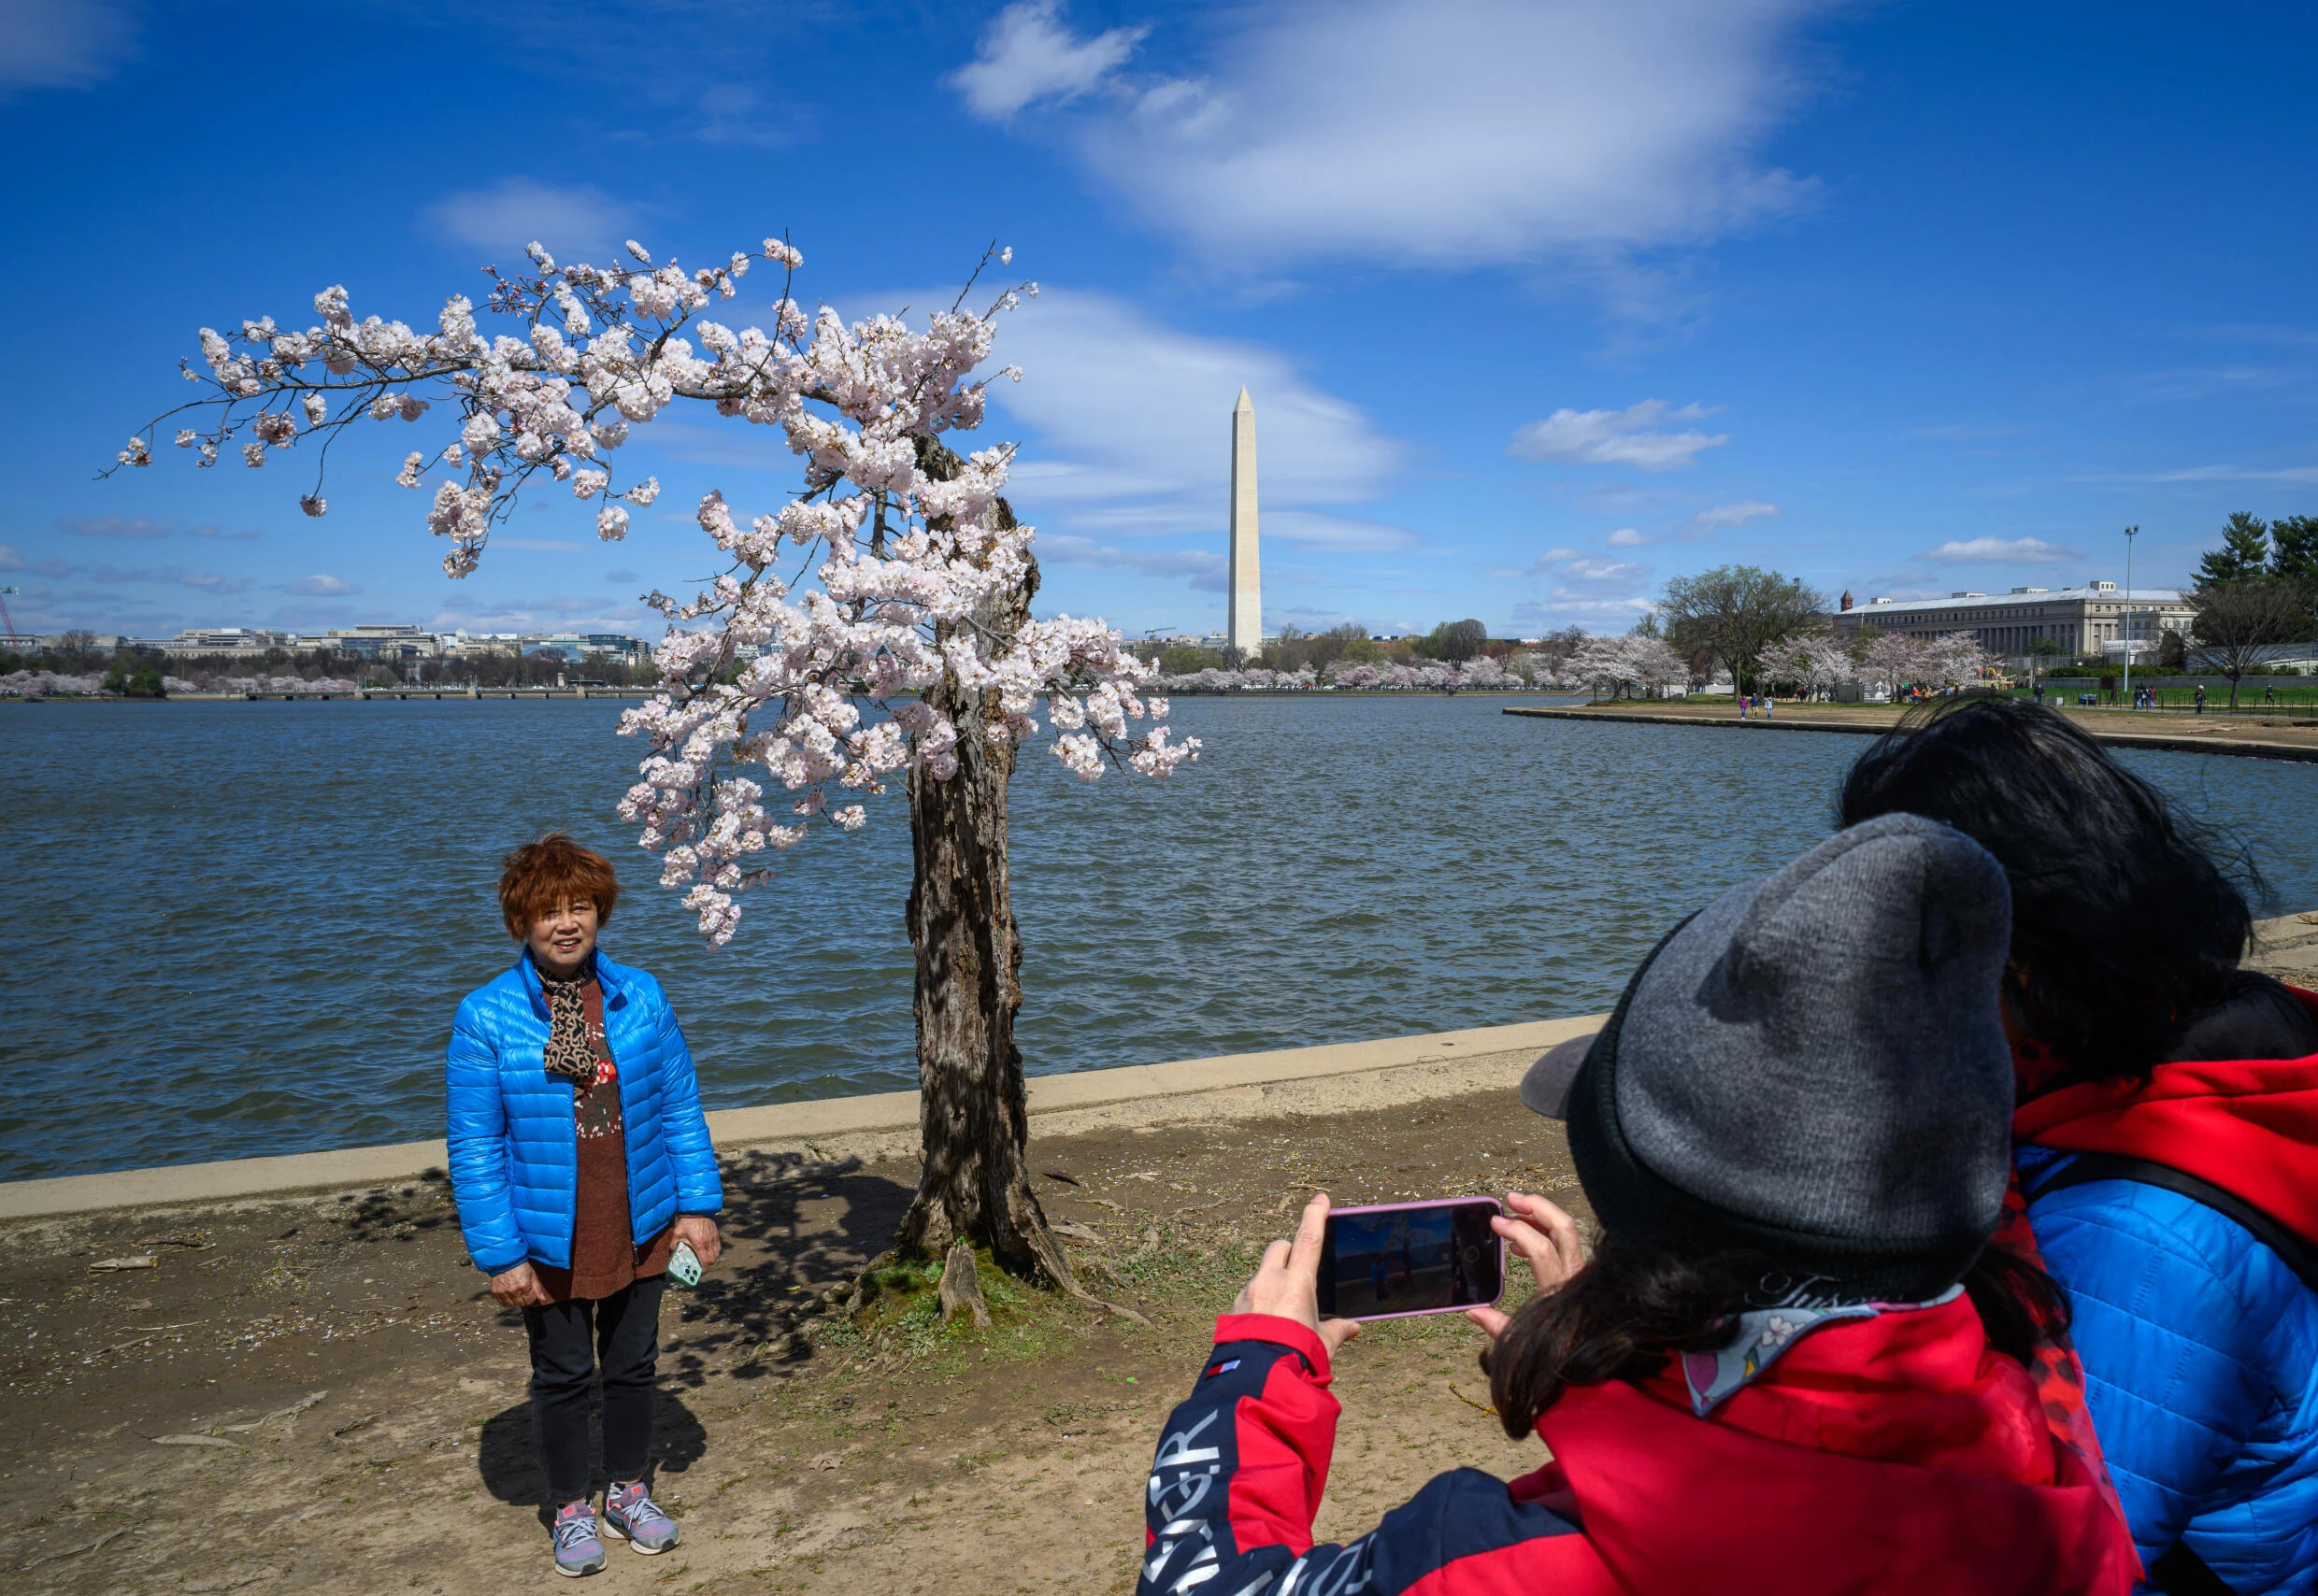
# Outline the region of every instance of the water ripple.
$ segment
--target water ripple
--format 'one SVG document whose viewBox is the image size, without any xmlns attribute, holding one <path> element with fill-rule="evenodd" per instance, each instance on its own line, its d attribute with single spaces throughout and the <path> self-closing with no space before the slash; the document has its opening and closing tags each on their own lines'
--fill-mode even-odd
<svg viewBox="0 0 2318 1596">
<path fill-rule="evenodd" d="M 686 1026 L 711 1106 L 794 1100 L 914 1085 L 906 832 L 896 800 L 852 838 L 823 834 L 790 854 L 727 950 L 704 948 L 612 813 L 641 750 L 614 736 L 611 703 L 127 705 L 0 707 L 0 959 L 17 984 L 0 1036 L 0 1179 L 438 1136 L 441 1053 L 456 1002 L 511 958 L 492 894 L 500 853 L 549 826 L 568 829 L 612 856 L 629 885 L 605 946 L 662 977 Z M 1501 698 L 1179 699 L 1174 723 L 1209 751 L 1172 782 L 1075 781 L 1039 751 L 1014 784 L 1013 866 L 1026 950 L 1021 1042 L 1029 1070 L 1043 1073 L 1491 1024 L 1604 1008 L 1665 926 L 1731 884 L 1772 868 L 1826 834 L 1834 788 L 1860 740 L 1509 719 Z M 2138 752 L 2131 762 L 2251 849 L 2284 908 L 2318 905 L 2318 840 L 2307 825 L 2311 767 Z"/>
</svg>

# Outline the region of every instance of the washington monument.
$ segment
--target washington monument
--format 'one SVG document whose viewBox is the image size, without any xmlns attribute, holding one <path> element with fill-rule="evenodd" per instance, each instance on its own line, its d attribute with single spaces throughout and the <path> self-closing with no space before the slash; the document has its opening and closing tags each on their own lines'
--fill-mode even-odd
<svg viewBox="0 0 2318 1596">
<path fill-rule="evenodd" d="M 1236 655 L 1252 661 L 1261 650 L 1262 635 L 1254 414 L 1249 393 L 1243 385 L 1233 413 L 1232 441 L 1229 568 L 1230 583 L 1225 647 Z"/>
</svg>

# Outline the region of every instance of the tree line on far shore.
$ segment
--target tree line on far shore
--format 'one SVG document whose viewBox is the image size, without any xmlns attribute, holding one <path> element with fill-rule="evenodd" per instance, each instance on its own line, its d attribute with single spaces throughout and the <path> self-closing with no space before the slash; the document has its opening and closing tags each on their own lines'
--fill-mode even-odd
<svg viewBox="0 0 2318 1596">
<path fill-rule="evenodd" d="M 619 655 L 591 654 L 576 663 L 551 653 L 494 652 L 413 661 L 376 660 L 329 647 L 303 649 L 277 648 L 239 658 L 194 661 L 170 657 L 159 648 L 128 644 L 100 648 L 90 631 L 64 633 L 54 645 L 22 652 L 0 648 L 0 697 L 70 694 L 155 698 L 195 692 L 353 691 L 363 688 L 533 688 L 572 683 L 621 687 L 651 685 L 657 680 L 650 665 L 633 666 Z"/>
<path fill-rule="evenodd" d="M 2002 674 L 2003 663 L 1965 630 L 1929 638 L 1883 633 L 1869 620 L 1850 639 L 1835 638 L 1827 596 L 1800 579 L 1752 565 L 1731 564 L 1668 580 L 1653 607 L 1627 634 L 1597 636 L 1574 626 L 1524 642 L 1492 638 L 1478 619 L 1441 622 L 1425 635 L 1377 639 L 1355 622 L 1309 634 L 1289 625 L 1254 655 L 1184 644 L 1139 646 L 1168 691 L 1294 690 L 1325 687 L 1381 690 L 1583 690 L 1615 695 L 1723 683 L 1732 691 L 1828 692 L 1853 682 L 1894 695 L 1910 687 L 1938 691 L 1971 685 Z M 2268 521 L 2241 511 L 2227 518 L 2220 547 L 2205 554 L 2186 599 L 2195 616 L 2188 637 L 2168 629 L 2159 637 L 2153 663 L 2158 670 L 2186 670 L 2193 647 L 2203 668 L 2230 681 L 2230 705 L 2249 674 L 2299 674 L 2297 666 L 2268 664 L 2280 646 L 2318 638 L 2318 517 L 2297 516 Z M 2032 644 L 2030 654 L 2052 663 L 2047 674 L 2078 675 L 2113 668 L 2096 660 L 2081 665 L 2053 639 Z"/>
</svg>

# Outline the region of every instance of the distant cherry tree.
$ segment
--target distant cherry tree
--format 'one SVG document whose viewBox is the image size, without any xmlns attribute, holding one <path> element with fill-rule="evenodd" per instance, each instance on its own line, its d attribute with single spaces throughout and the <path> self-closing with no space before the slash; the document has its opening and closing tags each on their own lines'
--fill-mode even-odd
<svg viewBox="0 0 2318 1596">
<path fill-rule="evenodd" d="M 698 501 L 697 522 L 726 565 L 691 597 L 648 596 L 670 627 L 653 653 L 660 691 L 620 726 L 651 748 L 620 807 L 713 943 L 729 943 L 741 920 L 740 897 L 818 823 L 851 833 L 869 818 L 864 800 L 906 784 L 915 865 L 907 915 L 916 956 L 915 1005 L 925 1164 L 898 1243 L 931 1252 L 979 1240 L 1008 1264 L 1079 1290 L 1026 1178 L 1026 1097 L 1014 1032 L 1022 953 L 1008 879 L 1008 786 L 1018 750 L 1050 722 L 1061 764 L 1089 781 L 1114 763 L 1162 778 L 1196 754 L 1166 728 L 1166 702 L 1142 694 L 1152 674 L 1101 620 L 1030 616 L 1038 577 L 1032 539 L 1002 493 L 1016 449 L 1008 444 L 960 456 L 942 440 L 980 426 L 990 381 L 1021 375 L 1011 366 L 980 377 L 1001 314 L 1037 291 L 1025 283 L 976 312 L 965 305 L 992 251 L 952 306 L 917 328 L 886 314 L 852 323 L 791 295 L 800 252 L 772 238 L 692 272 L 629 241 L 622 264 L 562 265 L 535 242 L 526 270 L 491 277 L 485 306 L 451 294 L 431 331 L 355 313 L 342 286 L 315 295 L 316 322 L 297 330 L 265 318 L 200 334 L 201 361 L 181 366 L 199 396 L 144 427 L 119 454 L 121 466 L 147 466 L 165 430 L 204 467 L 235 451 L 252 469 L 296 449 L 314 458 L 305 513 L 322 517 L 328 451 L 362 422 L 425 423 L 436 405 L 450 419 L 402 463 L 400 484 L 433 491 L 425 516 L 451 578 L 473 573 L 524 492 L 561 491 L 594 507 L 598 535 L 615 541 L 663 490 L 618 463 L 634 429 L 671 413 L 716 415 L 776 429 L 800 463 L 800 482 L 781 504 L 750 516 L 711 487 Z M 760 262 L 787 274 L 766 326 L 733 328 L 705 317 Z M 786 924 L 765 956 L 768 979 L 808 980 L 814 924 Z"/>
<path fill-rule="evenodd" d="M 1830 691 L 1858 676 L 1859 669 L 1843 647 L 1828 636 L 1817 634 L 1797 635 L 1767 647 L 1761 655 L 1761 670 L 1767 680 L 1791 684 L 1808 691 Z"/>
<path fill-rule="evenodd" d="M 1622 634 L 1588 637 L 1571 655 L 1565 669 L 1569 676 L 1599 695 L 1606 690 L 1611 696 L 1676 685 L 1688 680 L 1689 666 L 1667 643 L 1658 636 L 1630 633 Z"/>
</svg>

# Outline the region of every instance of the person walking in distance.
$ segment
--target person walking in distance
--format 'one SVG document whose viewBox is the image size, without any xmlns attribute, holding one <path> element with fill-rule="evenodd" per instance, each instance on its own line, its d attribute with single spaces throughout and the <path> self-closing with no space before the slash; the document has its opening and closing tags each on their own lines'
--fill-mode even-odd
<svg viewBox="0 0 2318 1596">
<path fill-rule="evenodd" d="M 720 1257 L 721 1182 L 686 1042 L 656 979 L 602 955 L 596 939 L 619 895 L 609 862 L 558 833 L 508 854 L 497 891 L 506 927 L 521 945 L 514 965 L 461 1003 L 446 1059 L 450 1174 L 466 1247 L 500 1305 L 522 1310 L 530 1349 L 532 1429 L 553 1509 L 551 1538 L 557 1573 L 576 1576 L 603 1569 L 607 1534 L 651 1556 L 678 1544 L 680 1527 L 651 1500 L 646 1479 L 652 1435 L 659 1312 L 671 1263 L 693 1274 Z M 600 1377 L 603 1467 L 608 1481 L 602 1514 L 594 1509 L 589 1400 L 591 1377 Z"/>
</svg>

